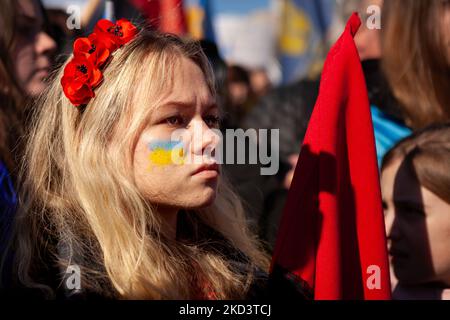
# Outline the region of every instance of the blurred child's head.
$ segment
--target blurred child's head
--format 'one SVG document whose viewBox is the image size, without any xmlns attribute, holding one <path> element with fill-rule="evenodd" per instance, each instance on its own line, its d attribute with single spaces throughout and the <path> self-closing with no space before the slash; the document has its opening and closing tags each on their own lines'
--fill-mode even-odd
<svg viewBox="0 0 450 320">
<path fill-rule="evenodd" d="M 450 125 L 441 125 L 424 130 L 413 135 L 400 142 L 384 157 L 382 165 L 381 183 L 390 253 L 395 274 L 400 283 L 407 284 L 440 283 L 450 286 L 450 133 Z"/>
</svg>

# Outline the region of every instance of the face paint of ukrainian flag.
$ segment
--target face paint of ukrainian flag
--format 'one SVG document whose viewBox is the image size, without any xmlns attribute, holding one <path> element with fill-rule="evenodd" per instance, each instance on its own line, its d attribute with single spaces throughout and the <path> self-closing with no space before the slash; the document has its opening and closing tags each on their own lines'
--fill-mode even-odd
<svg viewBox="0 0 450 320">
<path fill-rule="evenodd" d="M 176 164 L 176 165 L 180 165 L 184 163 L 184 152 L 183 143 L 179 141 L 163 141 L 159 140 L 148 143 L 148 147 L 150 152 L 149 157 L 150 164 L 160 166 Z"/>
</svg>

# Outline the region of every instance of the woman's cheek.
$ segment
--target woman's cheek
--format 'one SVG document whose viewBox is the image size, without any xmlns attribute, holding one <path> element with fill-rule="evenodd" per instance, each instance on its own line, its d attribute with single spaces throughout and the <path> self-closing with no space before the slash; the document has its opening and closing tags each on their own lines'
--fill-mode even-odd
<svg viewBox="0 0 450 320">
<path fill-rule="evenodd" d="M 27 91 L 27 86 L 32 74 L 33 69 L 32 50 L 31 46 L 26 46 L 20 43 L 18 43 L 13 53 L 12 61 L 14 61 L 15 74 L 19 83 L 23 90 Z"/>
</svg>

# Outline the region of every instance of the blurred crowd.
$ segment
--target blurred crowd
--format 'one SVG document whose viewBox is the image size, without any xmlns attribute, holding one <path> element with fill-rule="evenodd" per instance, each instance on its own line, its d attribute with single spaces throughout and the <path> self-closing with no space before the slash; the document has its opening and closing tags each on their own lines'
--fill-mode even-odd
<svg viewBox="0 0 450 320">
<path fill-rule="evenodd" d="M 450 0 L 343 0 L 336 1 L 335 14 L 339 18 L 330 28 L 329 34 L 340 34 L 343 24 L 353 11 L 359 12 L 363 23 L 355 39 L 364 72 L 371 108 L 380 174 L 392 273 L 393 295 L 394 299 L 450 299 L 450 171 Z M 277 229 L 311 114 L 319 91 L 320 69 L 288 83 L 274 83 L 266 68 L 249 68 L 226 60 L 217 45 L 210 39 L 202 39 L 200 43 L 213 69 L 218 102 L 224 116 L 220 129 L 279 129 L 280 171 L 274 176 L 260 176 L 260 164 L 223 164 L 224 173 L 243 200 L 247 217 L 255 231 L 265 242 L 267 252 L 271 253 L 277 234 Z M 71 51 L 74 38 L 88 33 L 97 20 L 107 15 L 101 1 L 86 1 L 82 14 L 80 29 L 68 30 L 66 23 L 69 15 L 65 10 L 45 7 L 40 0 L 3 0 L 0 15 L 0 188 L 1 237 L 0 247 L 3 252 L 11 232 L 11 226 L 18 201 L 17 194 L 21 172 L 20 163 L 34 99 L 44 91 L 53 72 L 64 63 Z M 114 18 L 125 18 L 141 23 L 153 24 L 154 20 L 139 1 L 112 1 Z M 368 10 L 372 5 L 381 9 L 381 28 L 371 28 L 366 21 L 372 16 Z M 258 142 L 246 139 L 246 145 Z M 329 47 L 328 43 L 324 48 L 325 53 Z"/>
</svg>

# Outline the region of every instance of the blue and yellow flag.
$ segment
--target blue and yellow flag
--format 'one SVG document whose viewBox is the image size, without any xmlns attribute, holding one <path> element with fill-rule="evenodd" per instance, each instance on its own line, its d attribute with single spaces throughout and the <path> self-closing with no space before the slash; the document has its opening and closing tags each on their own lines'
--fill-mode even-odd
<svg viewBox="0 0 450 320">
<path fill-rule="evenodd" d="M 213 18 L 213 12 L 212 8 L 213 4 L 211 0 L 184 0 L 184 7 L 186 16 L 188 32 L 193 38 L 198 40 L 205 39 L 210 41 L 215 42 L 215 37 L 214 30 L 212 22 Z"/>
<path fill-rule="evenodd" d="M 335 8 L 335 0 L 283 0 L 283 5 L 281 23 L 281 32 L 279 40 L 280 60 L 284 83 L 289 83 L 307 75 L 308 71 L 317 60 L 323 61 L 324 54 L 323 51 L 327 30 L 331 24 L 333 12 Z"/>
</svg>

